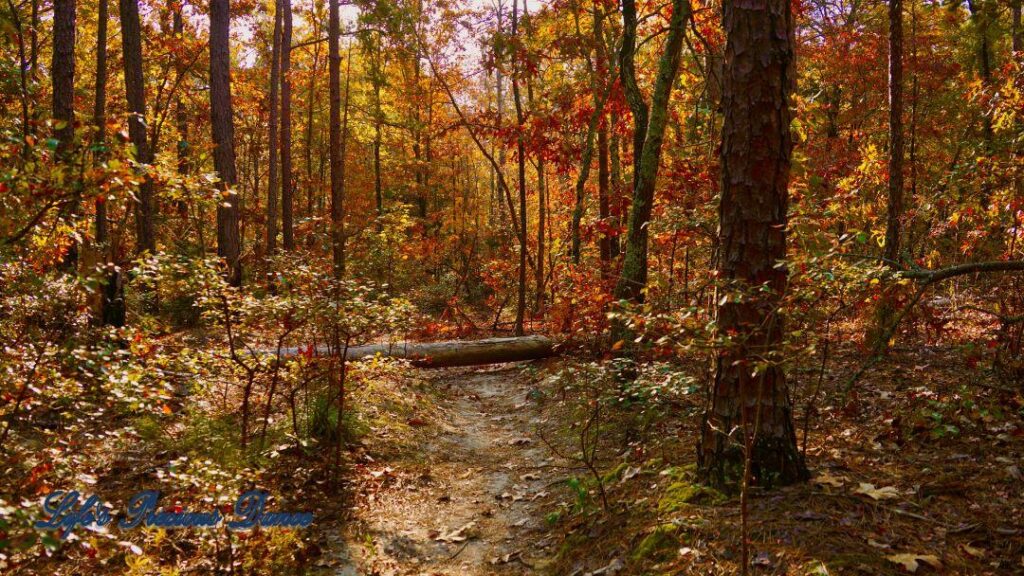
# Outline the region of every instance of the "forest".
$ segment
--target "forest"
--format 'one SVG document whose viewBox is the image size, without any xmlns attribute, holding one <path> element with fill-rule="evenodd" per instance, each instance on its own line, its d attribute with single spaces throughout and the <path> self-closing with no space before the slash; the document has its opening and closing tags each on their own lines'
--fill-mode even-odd
<svg viewBox="0 0 1024 576">
<path fill-rule="evenodd" d="M 2 0 L 0 18 L 0 574 L 475 576 L 1024 574 L 1024 38 L 1020 0 Z"/>
</svg>

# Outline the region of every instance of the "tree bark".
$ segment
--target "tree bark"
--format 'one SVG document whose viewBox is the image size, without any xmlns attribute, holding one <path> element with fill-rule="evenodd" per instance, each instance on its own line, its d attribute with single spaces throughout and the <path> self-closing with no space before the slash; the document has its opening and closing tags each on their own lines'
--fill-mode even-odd
<svg viewBox="0 0 1024 576">
<path fill-rule="evenodd" d="M 331 231 L 334 275 L 337 280 L 343 278 L 345 271 L 344 200 L 345 171 L 344 173 L 345 140 L 347 124 L 349 72 L 346 76 L 346 102 L 343 121 L 341 106 L 340 66 L 341 62 L 339 41 L 340 31 L 339 0 L 330 0 L 328 33 L 329 45 L 329 99 L 330 103 L 329 118 L 329 153 L 331 192 Z M 351 62 L 351 54 L 349 54 L 349 67 Z"/>
<path fill-rule="evenodd" d="M 902 100 L 903 67 L 902 54 L 902 0 L 889 0 L 889 155 L 888 212 L 885 242 L 884 257 L 891 261 L 898 261 L 901 242 L 901 221 L 903 209 L 903 174 L 904 144 L 902 118 L 903 107 Z"/>
<path fill-rule="evenodd" d="M 295 250 L 293 209 L 294 201 L 292 158 L 291 85 L 291 47 L 293 23 L 291 0 L 280 0 L 283 13 L 283 23 L 281 45 L 280 79 L 281 83 L 281 152 L 281 207 L 283 248 L 286 252 Z"/>
<path fill-rule="evenodd" d="M 718 298 L 717 332 L 730 341 L 718 354 L 712 399 L 704 421 L 698 452 L 699 467 L 706 482 L 729 489 L 739 483 L 749 462 L 749 476 L 744 480 L 761 486 L 782 485 L 807 479 L 808 473 L 797 446 L 782 360 L 783 322 L 777 308 L 788 278 L 786 269 L 777 265 L 785 258 L 789 171 L 792 146 L 790 96 L 794 87 L 793 18 L 789 0 L 724 1 L 723 22 L 726 38 L 723 95 L 724 120 L 721 149 L 720 254 L 717 274 L 722 281 L 731 283 Z"/>
<path fill-rule="evenodd" d="M 76 18 L 76 7 L 75 0 L 53 0 L 53 51 L 51 63 L 52 103 L 52 111 L 54 126 L 53 137 L 57 142 L 55 156 L 59 161 L 66 162 L 68 169 L 71 169 L 70 154 L 73 149 L 74 139 L 75 22 Z M 77 266 L 79 253 L 78 243 L 73 236 L 61 263 L 61 269 L 70 273 L 74 272 Z M 80 209 L 81 185 L 69 179 L 70 186 L 74 187 L 69 213 L 74 220 Z"/>
<path fill-rule="evenodd" d="M 53 51 L 51 69 L 52 93 L 52 112 L 55 123 L 53 136 L 57 140 L 56 155 L 60 157 L 66 156 L 73 144 L 74 134 L 74 117 L 75 35 L 76 5 L 75 0 L 53 0 Z"/>
<path fill-rule="evenodd" d="M 104 271 L 104 278 L 100 288 L 100 293 L 96 299 L 97 306 L 95 320 L 102 325 L 119 327 L 124 325 L 126 312 L 121 274 L 114 262 L 114 250 L 109 238 L 105 195 L 95 200 L 95 238 L 96 252 Z M 93 160 L 100 162 L 107 156 L 106 139 L 106 120 L 107 54 L 109 7 L 108 0 L 99 0 L 98 5 L 96 64 L 96 80 L 94 92 L 93 124 L 95 128 L 94 145 L 96 152 Z"/>
<path fill-rule="evenodd" d="M 129 115 L 129 136 L 135 151 L 136 162 L 147 167 L 153 163 L 152 152 L 148 142 L 141 34 L 138 0 L 119 0 L 125 89 Z M 152 253 L 156 252 L 154 184 L 147 168 L 147 172 L 139 189 L 138 200 L 135 206 L 135 216 L 138 254 Z"/>
<path fill-rule="evenodd" d="M 677 77 L 686 22 L 691 17 L 691 6 L 687 0 L 673 0 L 673 7 L 668 36 L 660 59 L 650 111 L 649 121 L 642 144 L 642 152 L 639 157 L 639 163 L 635 165 L 633 202 L 629 218 L 622 271 L 614 292 L 616 298 L 642 302 L 647 280 L 648 227 L 653 207 L 655 187 L 659 166 L 663 139 L 668 120 L 668 106 L 674 82 Z M 624 0 L 623 9 L 625 18 L 625 5 L 633 0 Z"/>
<path fill-rule="evenodd" d="M 211 121 L 214 146 L 214 167 L 219 179 L 219 186 L 223 196 L 217 208 L 217 226 L 218 256 L 224 259 L 228 268 L 227 279 L 232 286 L 240 286 L 242 282 L 242 269 L 240 259 L 241 246 L 239 230 L 239 213 L 238 196 L 234 190 L 237 180 L 235 157 L 230 65 L 230 0 L 210 0 L 210 91 Z"/>
<path fill-rule="evenodd" d="M 608 279 L 610 272 L 611 250 L 611 239 L 605 227 L 609 224 L 610 204 L 609 143 L 608 126 L 605 115 L 602 110 L 598 123 L 597 143 L 598 153 L 598 179 L 599 219 L 601 223 L 599 246 L 599 254 L 601 265 L 601 274 L 603 279 Z M 596 67 L 595 90 L 606 82 L 608 64 L 605 49 L 603 34 L 603 22 L 604 16 L 595 4 L 593 27 Z"/>
<path fill-rule="evenodd" d="M 280 113 L 278 98 L 279 94 L 280 80 L 282 9 L 282 0 L 276 0 L 275 5 L 275 10 L 270 69 L 269 108 L 269 157 L 266 220 L 266 253 L 268 257 L 273 256 L 276 251 L 278 228 L 279 156 L 281 149 L 279 145 L 279 129 Z"/>
<path fill-rule="evenodd" d="M 513 50 L 512 59 L 512 73 L 511 80 L 517 125 L 518 185 L 519 207 L 519 257 L 517 301 L 516 317 L 514 327 L 514 335 L 521 336 L 524 332 L 524 323 L 526 304 L 527 237 L 526 230 L 527 218 L 526 193 L 526 186 L 525 119 L 522 105 L 518 79 L 519 71 L 517 51 Z M 513 0 L 513 6 L 511 26 L 511 32 L 514 42 L 518 41 L 518 0 Z"/>
</svg>

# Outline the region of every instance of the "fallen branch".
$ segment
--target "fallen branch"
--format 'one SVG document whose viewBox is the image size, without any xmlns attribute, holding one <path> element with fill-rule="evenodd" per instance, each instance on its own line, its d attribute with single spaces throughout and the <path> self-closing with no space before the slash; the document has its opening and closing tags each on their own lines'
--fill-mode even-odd
<svg viewBox="0 0 1024 576">
<path fill-rule="evenodd" d="M 553 342 L 545 336 L 534 335 L 525 337 L 491 338 L 478 340 L 431 342 L 403 342 L 391 344 L 377 344 L 354 346 L 347 349 L 346 360 L 350 361 L 370 358 L 378 355 L 392 358 L 407 359 L 416 367 L 450 367 L 512 362 L 546 358 L 556 354 Z M 300 354 L 300 348 L 282 348 L 281 357 L 293 357 Z M 316 354 L 327 353 L 325 348 L 316 348 Z"/>
</svg>

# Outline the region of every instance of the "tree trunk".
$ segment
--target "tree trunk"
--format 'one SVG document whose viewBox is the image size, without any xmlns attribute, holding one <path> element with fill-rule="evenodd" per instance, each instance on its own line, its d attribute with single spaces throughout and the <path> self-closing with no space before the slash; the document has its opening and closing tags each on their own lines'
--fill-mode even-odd
<svg viewBox="0 0 1024 576">
<path fill-rule="evenodd" d="M 753 2 L 725 1 L 723 8 L 726 37 L 723 95 L 724 120 L 721 150 L 720 251 L 718 278 L 732 283 L 718 299 L 717 332 L 733 341 L 718 354 L 712 400 L 705 417 L 697 458 L 705 480 L 719 487 L 732 487 L 740 483 L 749 457 L 750 482 L 761 486 L 782 485 L 806 479 L 809 475 L 796 445 L 791 406 L 781 363 L 783 326 L 778 310 L 780 296 L 786 288 L 787 270 L 776 265 L 785 258 L 788 186 L 792 145 L 790 98 L 795 82 L 793 59 L 793 18 L 788 0 L 760 0 Z M 735 291 L 742 291 L 743 297 L 729 297 Z"/>
<path fill-rule="evenodd" d="M 56 153 L 58 157 L 66 156 L 73 144 L 74 134 L 74 118 L 75 32 L 76 10 L 75 0 L 53 0 L 53 50 L 51 70 L 53 119 L 55 123 L 53 136 L 57 141 Z"/>
<path fill-rule="evenodd" d="M 291 49 L 293 21 L 291 0 L 281 0 L 283 23 L 281 43 L 280 79 L 281 84 L 281 187 L 282 240 L 284 251 L 291 251 L 295 250 L 294 231 L 294 217 L 293 212 L 294 198 L 292 162 L 291 81 Z"/>
<path fill-rule="evenodd" d="M 266 256 L 271 257 L 276 251 L 276 245 L 278 230 L 279 155 L 280 151 L 278 134 L 279 120 L 278 94 L 280 82 L 282 7 L 282 0 L 276 0 L 275 5 L 275 12 L 270 65 L 269 112 L 269 159 L 266 216 Z"/>
<path fill-rule="evenodd" d="M 110 242 L 105 197 L 98 197 L 95 203 L 95 237 L 96 253 L 104 270 L 104 277 L 96 299 L 96 322 L 106 326 L 123 326 L 125 322 L 125 307 L 122 281 L 120 271 L 114 263 L 114 251 Z M 98 7 L 96 67 L 96 81 L 94 95 L 93 124 L 96 130 L 94 144 L 96 152 L 94 158 L 98 163 L 105 159 L 107 153 L 106 144 L 106 96 L 107 74 L 107 52 L 109 7 L 108 0 L 99 0 Z"/>
<path fill-rule="evenodd" d="M 348 89 L 350 73 L 346 75 L 346 94 L 345 119 L 342 120 L 341 100 L 340 67 L 341 62 L 339 41 L 340 31 L 339 0 L 330 0 L 328 33 L 329 53 L 329 138 L 330 142 L 329 151 L 331 194 L 331 231 L 334 275 L 337 280 L 343 278 L 345 271 L 344 198 L 344 159 L 346 130 L 348 106 Z M 351 62 L 351 53 L 349 59 L 349 67 Z"/>
<path fill-rule="evenodd" d="M 53 137 L 57 142 L 55 157 L 59 160 L 67 162 L 67 168 L 71 171 L 70 153 L 73 149 L 74 131 L 75 30 L 76 10 L 75 0 L 53 0 L 53 53 L 51 63 L 52 101 L 52 111 L 54 123 Z M 79 252 L 78 241 L 72 236 L 68 250 L 61 264 L 61 268 L 68 272 L 74 272 L 77 266 Z M 69 212 L 73 220 L 79 213 L 81 186 L 68 178 L 69 183 L 74 188 L 72 200 Z"/>
<path fill-rule="evenodd" d="M 602 279 L 607 279 L 610 273 L 611 247 L 610 237 L 606 227 L 609 223 L 610 205 L 609 142 L 608 125 L 603 111 L 599 118 L 597 138 L 598 158 L 598 188 L 600 229 L 599 252 Z M 595 4 L 593 26 L 596 67 L 595 89 L 605 84 L 608 66 L 603 37 L 603 22 L 604 16 Z"/>
<path fill-rule="evenodd" d="M 210 0 L 210 90 L 211 121 L 214 146 L 214 167 L 219 179 L 219 187 L 223 196 L 217 207 L 217 226 L 218 256 L 224 259 L 228 268 L 228 282 L 234 286 L 240 286 L 242 282 L 242 269 L 240 260 L 241 244 L 239 232 L 239 200 L 234 188 L 237 183 L 235 157 L 230 65 L 230 0 Z"/>
<path fill-rule="evenodd" d="M 1021 0 L 1012 0 L 1011 5 L 1011 23 L 1012 51 L 1017 52 L 1024 51 L 1024 32 L 1021 24 L 1022 4 Z"/>
<path fill-rule="evenodd" d="M 136 162 L 148 166 L 154 161 L 148 140 L 146 119 L 145 86 L 142 55 L 141 29 L 138 0 L 119 0 L 125 88 L 129 114 L 129 136 L 135 151 Z M 147 172 L 139 189 L 138 200 L 135 207 L 135 214 L 138 254 L 156 252 L 156 242 L 154 225 L 155 211 L 155 203 L 152 177 Z"/>
<path fill-rule="evenodd" d="M 179 91 L 176 97 L 175 108 L 175 121 L 178 134 L 177 151 L 177 165 L 178 173 L 187 176 L 190 172 L 191 152 L 189 142 L 188 122 L 189 114 L 186 104 Z M 173 33 L 176 40 L 180 42 L 184 40 L 184 21 L 181 4 L 178 4 L 173 14 Z M 184 223 L 188 221 L 188 206 L 186 201 L 183 199 L 178 201 L 178 212 Z M 188 71 L 185 62 L 179 58 L 176 64 L 178 78 L 184 82 Z"/>
<path fill-rule="evenodd" d="M 524 332 L 524 323 L 526 304 L 526 269 L 527 265 L 526 204 L 526 186 L 525 119 L 520 94 L 518 74 L 518 60 L 514 52 L 512 58 L 512 75 L 511 80 L 517 123 L 517 138 L 519 210 L 519 259 L 516 318 L 514 326 L 514 335 L 521 336 Z M 518 0 L 513 0 L 513 6 L 511 26 L 511 33 L 514 40 L 518 38 Z"/>
<path fill-rule="evenodd" d="M 902 119 L 903 108 L 902 103 L 903 66 L 902 55 L 902 0 L 889 0 L 889 156 L 888 211 L 884 257 L 893 262 L 898 261 L 901 242 L 901 221 L 903 209 L 903 173 L 904 145 Z"/>
<path fill-rule="evenodd" d="M 691 14 L 688 0 L 673 0 L 673 7 L 668 36 L 659 63 L 648 123 L 638 164 L 634 166 L 634 193 L 627 234 L 622 272 L 614 292 L 616 298 L 642 302 L 647 280 L 648 227 L 653 207 L 655 186 L 659 167 L 663 139 L 668 120 L 668 104 L 678 71 L 685 26 Z M 623 0 L 624 19 L 627 4 L 633 0 Z M 628 65 L 624 59 L 622 65 Z"/>
</svg>

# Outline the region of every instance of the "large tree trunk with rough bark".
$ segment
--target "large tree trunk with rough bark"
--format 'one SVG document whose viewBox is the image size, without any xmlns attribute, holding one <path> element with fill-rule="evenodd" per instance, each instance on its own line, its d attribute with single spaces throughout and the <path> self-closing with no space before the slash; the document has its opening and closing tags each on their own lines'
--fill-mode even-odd
<svg viewBox="0 0 1024 576">
<path fill-rule="evenodd" d="M 129 114 L 129 136 L 135 151 L 135 158 L 138 163 L 146 165 L 152 164 L 153 158 L 148 140 L 146 118 L 145 87 L 142 57 L 141 29 L 138 0 L 119 0 L 120 13 L 125 91 Z M 147 175 L 140 186 L 135 211 L 137 250 L 139 254 L 156 251 L 155 224 L 155 203 L 152 177 Z"/>
<path fill-rule="evenodd" d="M 706 481 L 725 488 L 740 485 L 749 456 L 749 482 L 760 486 L 781 485 L 806 479 L 808 475 L 801 453 L 797 450 L 791 407 L 781 360 L 784 327 L 778 309 L 780 296 L 786 288 L 787 270 L 777 264 L 785 258 L 788 187 L 792 142 L 790 132 L 790 95 L 794 87 L 793 20 L 789 0 L 726 1 L 723 6 L 726 41 L 723 92 L 724 121 L 721 150 L 720 251 L 718 272 L 727 293 L 718 296 L 717 328 L 731 342 L 718 354 L 712 400 L 706 414 L 698 451 L 700 469 Z"/>
<path fill-rule="evenodd" d="M 56 141 L 55 157 L 66 162 L 66 167 L 69 171 L 73 169 L 70 159 L 70 153 L 73 149 L 74 131 L 75 28 L 76 12 L 75 0 L 54 0 L 53 5 L 53 51 L 51 63 L 52 107 L 54 125 L 53 136 Z M 78 241 L 72 236 L 68 249 L 60 265 L 64 271 L 73 273 L 77 267 L 79 255 Z M 81 188 L 73 182 L 74 190 L 69 212 L 73 218 L 79 213 Z"/>
<path fill-rule="evenodd" d="M 57 141 L 56 151 L 58 156 L 64 156 L 72 147 L 74 135 L 74 119 L 75 33 L 76 7 L 75 0 L 53 0 L 53 52 L 51 64 L 52 97 L 53 119 L 55 123 L 54 137 Z"/>
<path fill-rule="evenodd" d="M 219 184 L 223 197 L 217 208 L 217 244 L 218 255 L 225 260 L 228 267 L 228 282 L 234 286 L 241 286 L 242 272 L 240 260 L 241 245 L 239 229 L 239 214 L 238 197 L 234 190 L 237 180 L 235 157 L 233 115 L 230 82 L 230 0 L 210 0 L 210 99 L 212 132 L 214 144 L 214 167 L 219 179 Z"/>
</svg>

